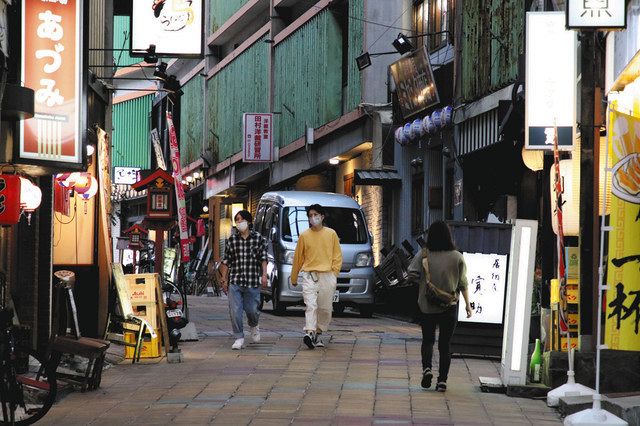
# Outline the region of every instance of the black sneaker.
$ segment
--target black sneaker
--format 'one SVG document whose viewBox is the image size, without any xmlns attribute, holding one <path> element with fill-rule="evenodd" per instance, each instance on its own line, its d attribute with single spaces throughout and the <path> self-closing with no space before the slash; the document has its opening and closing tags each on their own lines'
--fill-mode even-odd
<svg viewBox="0 0 640 426">
<path fill-rule="evenodd" d="M 423 374 L 421 382 L 421 386 L 426 389 L 430 388 L 432 381 L 433 375 L 430 368 L 425 368 L 423 372 Z"/>
<path fill-rule="evenodd" d="M 315 348 L 314 341 L 315 337 L 315 333 L 311 332 L 307 332 L 303 338 L 303 341 L 305 344 L 309 349 L 313 349 Z"/>
<path fill-rule="evenodd" d="M 446 382 L 440 381 L 436 384 L 436 386 L 435 390 L 439 392 L 445 392 L 447 388 L 447 386 Z"/>
</svg>

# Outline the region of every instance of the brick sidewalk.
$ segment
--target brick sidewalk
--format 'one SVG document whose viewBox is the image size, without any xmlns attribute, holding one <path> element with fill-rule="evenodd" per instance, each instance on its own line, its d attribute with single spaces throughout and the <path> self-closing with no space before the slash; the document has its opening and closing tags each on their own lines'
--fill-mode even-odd
<svg viewBox="0 0 640 426">
<path fill-rule="evenodd" d="M 241 351 L 233 351 L 226 298 L 189 298 L 192 319 L 201 337 L 200 342 L 188 342 L 181 345 L 185 358 L 183 364 L 167 364 L 164 359 L 152 363 L 131 365 L 127 362 L 113 366 L 104 372 L 101 388 L 92 392 L 70 394 L 57 403 L 40 423 L 60 425 L 183 424 L 275 425 L 298 424 L 331 425 L 409 424 L 446 425 L 528 425 L 561 424 L 558 414 L 542 401 L 479 392 L 478 376 L 498 376 L 499 363 L 485 360 L 453 358 L 447 393 L 421 389 L 420 330 L 416 325 L 385 318 L 362 319 L 356 314 L 348 312 L 333 319 L 330 343 L 323 349 L 308 350 L 302 341 L 303 310 L 293 307 L 287 317 L 275 317 L 267 310 L 261 317 L 262 343 L 249 345 Z"/>
</svg>

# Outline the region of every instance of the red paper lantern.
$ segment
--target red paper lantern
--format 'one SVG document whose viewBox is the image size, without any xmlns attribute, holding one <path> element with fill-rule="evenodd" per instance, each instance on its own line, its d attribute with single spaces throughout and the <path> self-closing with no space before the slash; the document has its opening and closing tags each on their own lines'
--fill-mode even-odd
<svg viewBox="0 0 640 426">
<path fill-rule="evenodd" d="M 20 206 L 21 184 L 20 177 L 16 175 L 12 175 L 0 174 L 0 225 L 11 225 L 16 224 L 19 222 L 21 210 Z"/>
</svg>

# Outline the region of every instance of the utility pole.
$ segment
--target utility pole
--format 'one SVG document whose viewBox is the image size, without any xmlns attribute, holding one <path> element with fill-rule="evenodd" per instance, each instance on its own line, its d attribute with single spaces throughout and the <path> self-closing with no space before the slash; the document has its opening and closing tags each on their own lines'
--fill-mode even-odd
<svg viewBox="0 0 640 426">
<path fill-rule="evenodd" d="M 598 166 L 600 119 L 595 116 L 601 109 L 596 103 L 600 101 L 600 95 L 597 89 L 601 73 L 601 54 L 597 44 L 597 31 L 580 31 L 580 65 L 581 73 L 579 122 L 581 139 L 580 166 L 580 220 L 579 225 L 580 239 L 580 331 L 583 349 L 589 348 L 594 349 L 596 344 L 594 335 L 595 325 L 598 320 L 595 310 L 594 296 L 597 292 L 598 283 L 596 282 L 599 259 L 598 255 L 599 239 L 597 223 L 599 203 L 598 186 Z"/>
</svg>

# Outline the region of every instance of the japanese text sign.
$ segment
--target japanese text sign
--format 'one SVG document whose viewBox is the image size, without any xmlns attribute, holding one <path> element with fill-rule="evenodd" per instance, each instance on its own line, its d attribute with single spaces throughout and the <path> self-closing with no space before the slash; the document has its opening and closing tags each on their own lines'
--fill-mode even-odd
<svg viewBox="0 0 640 426">
<path fill-rule="evenodd" d="M 626 28 L 626 8 L 627 0 L 567 0 L 566 9 L 566 24 L 567 28 L 583 29 L 592 28 L 600 28 L 605 29 L 622 28 Z"/>
<path fill-rule="evenodd" d="M 640 351 L 640 238 L 640 216 L 639 212 L 640 202 L 640 120 L 636 117 L 618 112 L 611 108 L 609 118 L 608 135 L 610 152 L 613 157 L 610 222 L 613 229 L 609 232 L 609 243 L 607 275 L 605 330 L 605 343 L 610 349 L 636 351 Z M 636 108 L 634 115 L 639 112 Z"/>
<path fill-rule="evenodd" d="M 167 111 L 167 120 L 169 132 L 169 139 L 173 177 L 175 186 L 178 211 L 178 221 L 181 249 L 181 260 L 185 262 L 190 260 L 190 256 L 189 241 L 187 225 L 188 215 L 187 216 L 184 190 L 182 182 L 182 176 L 178 141 L 175 128 L 173 122 L 171 113 Z"/>
<path fill-rule="evenodd" d="M 467 270 L 469 300 L 473 313 L 472 318 L 467 318 L 464 302 L 459 304 L 458 320 L 465 322 L 502 324 L 503 320 L 507 274 L 507 264 L 508 260 L 506 255 L 475 253 L 463 253 Z"/>
<path fill-rule="evenodd" d="M 576 92 L 577 42 L 576 33 L 565 29 L 563 12 L 527 12 L 526 17 L 526 81 L 527 95 L 525 99 L 525 144 L 528 149 L 553 150 L 555 128 L 557 128 L 558 144 L 560 150 L 568 150 L 572 149 L 575 132 L 576 112 Z"/>
<path fill-rule="evenodd" d="M 398 99 L 402 114 L 405 119 L 439 103 L 439 96 L 431 66 L 429 55 L 425 47 L 408 56 L 402 58 L 389 66 L 396 88 Z"/>
<path fill-rule="evenodd" d="M 82 75 L 81 71 L 82 43 L 82 2 L 78 0 L 51 0 L 47 1 L 23 0 L 22 5 L 22 80 L 25 86 L 33 88 L 35 92 L 34 119 L 20 121 L 21 134 L 19 154 L 22 159 L 81 164 L 83 159 L 82 154 L 82 139 L 80 135 L 80 112 Z"/>
<path fill-rule="evenodd" d="M 243 162 L 268 162 L 272 161 L 273 140 L 272 114 L 245 113 L 243 116 Z"/>
<path fill-rule="evenodd" d="M 15 175 L 8 175 L 0 174 L 0 225 L 12 225 L 19 222 L 20 214 L 20 204 L 21 184 L 19 176 Z"/>
</svg>

